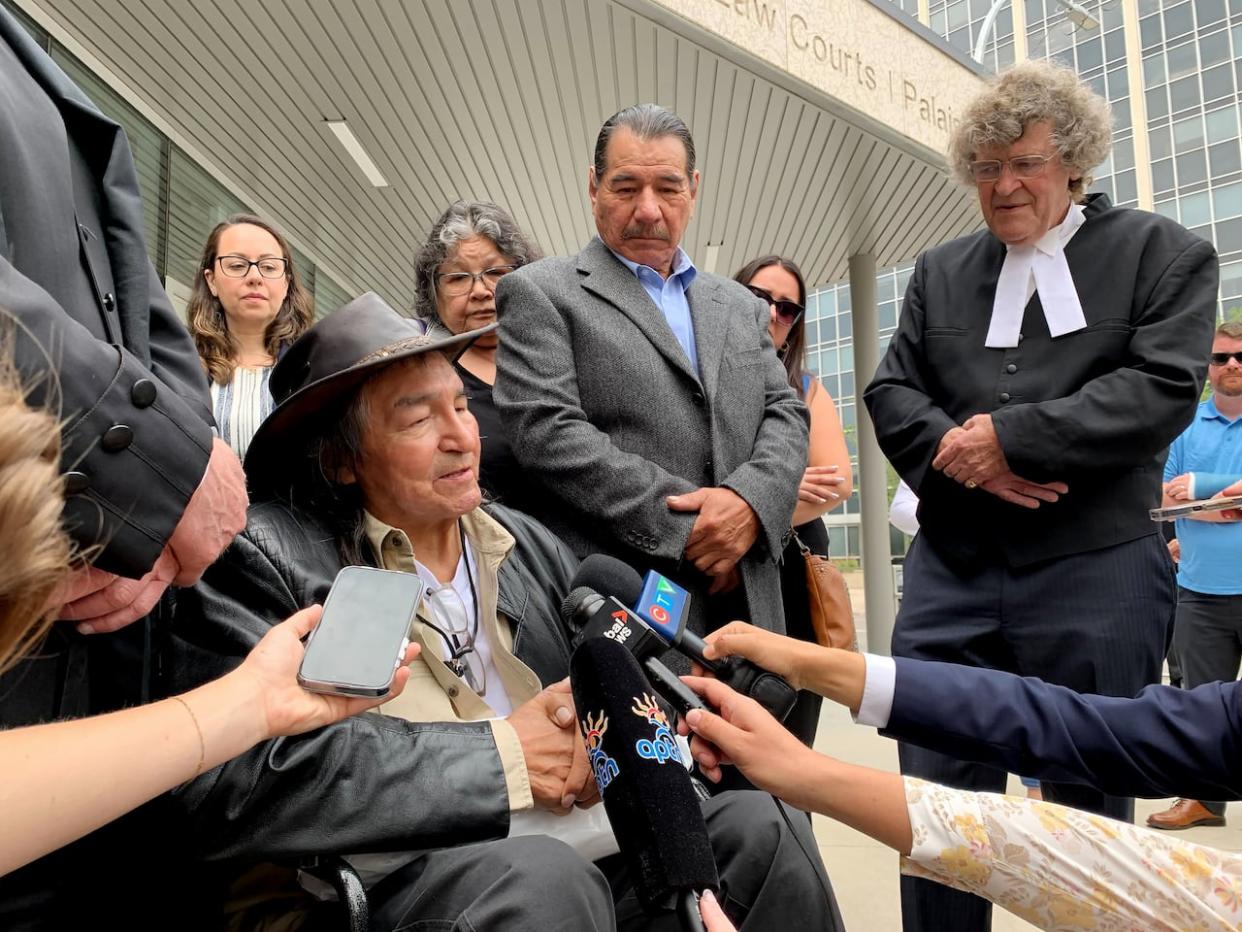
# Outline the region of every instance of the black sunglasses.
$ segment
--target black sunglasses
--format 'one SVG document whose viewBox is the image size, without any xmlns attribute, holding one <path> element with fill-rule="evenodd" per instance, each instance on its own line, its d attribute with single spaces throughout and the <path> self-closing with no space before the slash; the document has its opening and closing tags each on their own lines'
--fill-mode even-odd
<svg viewBox="0 0 1242 932">
<path fill-rule="evenodd" d="M 776 299 L 770 292 L 763 288 L 752 285 L 747 285 L 748 290 L 774 308 L 778 317 L 782 323 L 791 326 L 795 323 L 805 311 L 804 307 L 792 301 Z"/>
<path fill-rule="evenodd" d="M 1210 360 L 1213 365 L 1220 366 L 1226 365 L 1231 357 L 1242 366 L 1242 351 L 1229 353 L 1227 352 L 1215 352 L 1210 354 Z"/>
</svg>

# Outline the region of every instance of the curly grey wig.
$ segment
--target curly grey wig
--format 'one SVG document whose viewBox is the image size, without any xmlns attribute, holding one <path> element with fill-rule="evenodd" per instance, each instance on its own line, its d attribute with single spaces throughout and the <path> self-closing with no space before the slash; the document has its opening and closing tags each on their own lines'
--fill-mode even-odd
<svg viewBox="0 0 1242 932">
<path fill-rule="evenodd" d="M 1008 146 L 1021 136 L 1032 123 L 1049 122 L 1053 129 L 1053 140 L 1065 166 L 1082 177 L 1070 182 L 1070 196 L 1076 202 L 1082 201 L 1092 180 L 1089 172 L 1106 159 L 1111 146 L 1112 125 L 1109 105 L 1070 69 L 1040 60 L 1032 60 L 1018 64 L 997 76 L 993 84 L 969 104 L 951 138 L 948 156 L 953 173 L 962 183 L 973 186 L 968 167 L 978 149 L 987 146 Z"/>
<path fill-rule="evenodd" d="M 426 241 L 417 254 L 415 260 L 416 290 L 416 314 L 433 323 L 443 327 L 436 308 L 436 278 L 440 265 L 453 256 L 462 241 L 478 236 L 484 236 L 493 243 L 498 251 L 513 260 L 513 264 L 520 267 L 542 257 L 539 248 L 519 227 L 507 211 L 494 203 L 475 201 L 458 201 L 449 206 L 431 228 Z"/>
</svg>

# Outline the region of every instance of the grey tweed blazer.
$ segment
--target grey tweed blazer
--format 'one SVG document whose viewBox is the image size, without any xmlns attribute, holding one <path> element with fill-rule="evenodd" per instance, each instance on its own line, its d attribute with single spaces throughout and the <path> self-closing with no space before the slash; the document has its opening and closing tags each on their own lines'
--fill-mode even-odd
<svg viewBox="0 0 1242 932">
<path fill-rule="evenodd" d="M 682 558 L 695 515 L 671 512 L 664 497 L 706 486 L 728 486 L 750 504 L 760 519 L 761 535 L 740 564 L 750 620 L 771 630 L 784 631 L 777 566 L 807 460 L 808 415 L 788 383 L 767 333 L 768 308 L 743 287 L 727 279 L 700 272 L 688 290 L 700 372 L 695 372 L 664 318 L 633 273 L 596 237 L 577 257 L 542 259 L 503 278 L 497 291 L 501 335 L 494 398 L 507 423 L 515 455 L 542 489 L 536 514 L 581 557 L 593 552 L 610 553 L 643 571 L 653 567 L 697 594 L 690 624 L 701 633 L 729 619 L 704 617 L 707 580 Z"/>
</svg>

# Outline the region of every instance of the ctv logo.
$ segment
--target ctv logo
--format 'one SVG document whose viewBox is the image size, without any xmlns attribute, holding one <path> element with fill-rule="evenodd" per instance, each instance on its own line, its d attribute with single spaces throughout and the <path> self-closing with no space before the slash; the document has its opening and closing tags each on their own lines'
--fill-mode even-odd
<svg viewBox="0 0 1242 932">
<path fill-rule="evenodd" d="M 660 624 L 667 624 L 670 619 L 669 610 L 674 608 L 676 603 L 676 590 L 670 582 L 660 575 L 656 580 L 655 592 L 652 601 L 645 614 Z"/>
<path fill-rule="evenodd" d="M 624 644 L 631 636 L 633 632 L 626 622 L 626 613 L 622 611 L 617 611 L 610 614 L 614 620 L 612 626 L 603 633 L 605 637 L 612 639 L 620 644 Z"/>
</svg>

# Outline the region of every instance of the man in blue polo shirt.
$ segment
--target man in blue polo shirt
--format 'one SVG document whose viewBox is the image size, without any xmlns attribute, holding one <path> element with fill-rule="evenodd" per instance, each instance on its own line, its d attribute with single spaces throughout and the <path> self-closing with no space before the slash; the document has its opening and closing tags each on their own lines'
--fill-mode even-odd
<svg viewBox="0 0 1242 932">
<path fill-rule="evenodd" d="M 1242 657 L 1242 523 L 1220 523 L 1179 518 L 1176 527 L 1181 554 L 1174 648 L 1181 661 L 1184 686 L 1189 689 L 1208 682 L 1236 679 Z M 1242 477 L 1242 322 L 1221 323 L 1215 334 L 1208 375 L 1213 394 L 1200 405 L 1194 422 L 1172 443 L 1164 474 L 1165 505 L 1210 497 Z M 1225 802 L 1178 799 L 1170 809 L 1149 816 L 1148 825 L 1154 828 L 1179 829 L 1197 825 L 1224 825 Z"/>
</svg>

